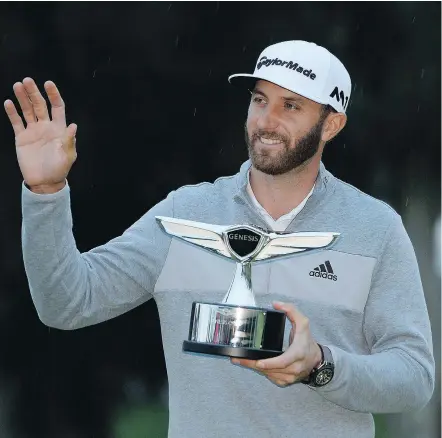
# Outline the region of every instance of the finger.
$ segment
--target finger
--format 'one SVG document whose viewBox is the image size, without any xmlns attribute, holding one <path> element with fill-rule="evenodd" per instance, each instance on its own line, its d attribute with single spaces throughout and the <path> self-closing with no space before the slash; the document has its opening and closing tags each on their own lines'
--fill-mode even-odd
<svg viewBox="0 0 442 438">
<path fill-rule="evenodd" d="M 24 86 L 21 82 L 16 82 L 13 87 L 14 93 L 19 103 L 25 120 L 27 124 L 31 124 L 36 122 L 37 120 L 32 103 L 30 101 Z"/>
<path fill-rule="evenodd" d="M 294 344 L 291 344 L 285 352 L 278 356 L 271 358 L 257 361 L 256 366 L 257 370 L 280 370 L 286 368 L 290 366 L 295 362 L 301 359 Z"/>
<path fill-rule="evenodd" d="M 288 349 L 282 354 L 273 358 L 258 361 L 256 365 L 259 370 L 280 369 L 286 368 L 301 358 L 298 354 L 294 344 L 292 342 Z M 309 321 L 302 313 L 297 310 L 295 306 L 289 303 L 275 302 L 273 304 L 275 309 L 284 311 L 286 314 L 292 325 L 292 331 L 296 330 L 296 332 L 301 333 L 309 328 Z M 290 337 L 293 339 L 294 335 Z"/>
<path fill-rule="evenodd" d="M 289 340 L 289 345 L 291 345 L 293 343 L 295 334 L 295 328 L 293 325 L 290 331 Z"/>
<path fill-rule="evenodd" d="M 34 108 L 34 111 L 39 121 L 40 120 L 45 120 L 45 121 L 49 120 L 49 116 L 46 102 L 39 90 L 35 82 L 32 78 L 26 78 L 23 80 L 23 84 L 28 95 L 31 101 Z"/>
<path fill-rule="evenodd" d="M 274 302 L 273 306 L 275 309 L 284 311 L 289 319 L 293 326 L 296 326 L 296 331 L 308 329 L 308 318 L 299 311 L 294 305 L 290 303 Z"/>
<path fill-rule="evenodd" d="M 265 376 L 271 381 L 279 386 L 283 386 L 281 387 L 287 386 L 293 384 L 299 380 L 298 376 L 297 376 L 293 374 L 279 373 L 273 372 L 275 373 L 265 373 Z"/>
<path fill-rule="evenodd" d="M 236 358 L 231 358 L 231 362 L 235 364 L 243 366 L 254 370 L 266 377 L 273 382 L 279 385 L 284 385 L 293 383 L 297 380 L 298 374 L 297 369 L 290 369 L 292 368 L 281 370 L 266 370 L 264 371 L 257 368 L 255 360 L 240 359 Z"/>
<path fill-rule="evenodd" d="M 236 358 L 231 358 L 231 362 L 236 365 L 238 365 L 253 369 L 257 369 L 256 364 L 257 361 L 256 360 L 252 360 Z"/>
<path fill-rule="evenodd" d="M 47 94 L 51 105 L 51 111 L 52 119 L 58 124 L 62 126 L 66 126 L 65 105 L 60 93 L 58 89 L 55 84 L 51 81 L 47 81 L 44 85 Z"/>
<path fill-rule="evenodd" d="M 21 118 L 16 109 L 14 103 L 10 100 L 6 100 L 4 103 L 5 110 L 11 123 L 14 133 L 16 137 L 22 132 L 25 130 L 25 129 L 22 118 Z"/>
</svg>

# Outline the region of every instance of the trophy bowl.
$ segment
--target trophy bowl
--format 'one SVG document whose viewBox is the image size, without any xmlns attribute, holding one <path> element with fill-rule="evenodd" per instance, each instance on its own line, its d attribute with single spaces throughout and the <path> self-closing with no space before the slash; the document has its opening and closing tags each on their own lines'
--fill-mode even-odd
<svg viewBox="0 0 442 438">
<path fill-rule="evenodd" d="M 243 306 L 204 302 L 193 302 L 191 312 L 188 340 L 183 341 L 183 351 L 190 352 L 235 357 L 255 360 L 277 356 L 282 354 L 286 316 L 284 312 L 270 309 L 248 306 Z"/>
</svg>

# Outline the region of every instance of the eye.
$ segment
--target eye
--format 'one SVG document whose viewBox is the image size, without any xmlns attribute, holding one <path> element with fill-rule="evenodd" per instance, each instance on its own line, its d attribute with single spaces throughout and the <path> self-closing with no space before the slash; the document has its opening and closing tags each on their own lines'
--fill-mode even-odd
<svg viewBox="0 0 442 438">
<path fill-rule="evenodd" d="M 264 98 L 263 97 L 258 95 L 254 95 L 253 97 L 252 95 L 252 102 L 256 103 L 257 104 L 264 104 L 265 102 Z"/>
<path fill-rule="evenodd" d="M 284 108 L 290 111 L 294 111 L 300 108 L 294 103 L 292 102 L 285 102 L 284 104 Z"/>
<path fill-rule="evenodd" d="M 251 102 L 258 105 L 264 105 L 266 102 L 264 96 L 252 90 L 249 90 L 249 91 L 251 95 Z"/>
</svg>

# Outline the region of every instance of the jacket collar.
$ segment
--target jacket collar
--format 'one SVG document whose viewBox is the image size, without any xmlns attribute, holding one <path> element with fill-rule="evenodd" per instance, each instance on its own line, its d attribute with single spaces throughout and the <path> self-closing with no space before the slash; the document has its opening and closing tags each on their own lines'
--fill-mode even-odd
<svg viewBox="0 0 442 438">
<path fill-rule="evenodd" d="M 321 161 L 315 187 L 311 197 L 316 200 L 320 200 L 327 192 L 333 188 L 336 182 L 336 178 L 326 169 L 322 161 Z M 248 175 L 251 165 L 251 161 L 247 159 L 241 166 L 239 171 L 236 175 L 236 183 L 237 189 L 234 195 L 235 199 L 240 199 L 247 202 L 248 198 L 247 188 L 248 180 Z"/>
</svg>

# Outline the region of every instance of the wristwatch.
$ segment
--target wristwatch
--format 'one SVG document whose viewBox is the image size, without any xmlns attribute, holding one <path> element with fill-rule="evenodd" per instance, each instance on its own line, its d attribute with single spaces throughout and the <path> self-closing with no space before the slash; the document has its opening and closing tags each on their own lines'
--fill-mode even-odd
<svg viewBox="0 0 442 438">
<path fill-rule="evenodd" d="M 325 346 L 318 344 L 321 350 L 322 355 L 322 359 L 319 365 L 313 369 L 307 379 L 301 382 L 307 385 L 313 387 L 320 387 L 324 386 L 329 383 L 332 379 L 334 375 L 334 364 L 332 354 L 329 348 Z"/>
</svg>

